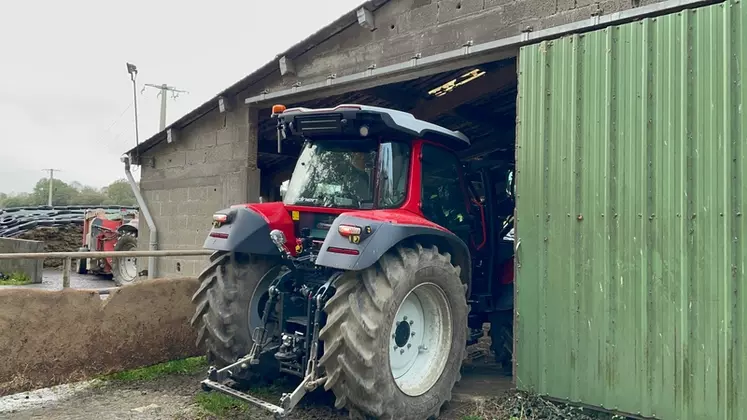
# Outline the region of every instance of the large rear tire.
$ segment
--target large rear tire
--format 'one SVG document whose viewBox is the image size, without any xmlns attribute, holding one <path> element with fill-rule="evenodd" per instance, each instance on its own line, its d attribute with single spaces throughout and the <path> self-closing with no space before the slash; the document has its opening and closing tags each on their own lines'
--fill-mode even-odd
<svg viewBox="0 0 747 420">
<path fill-rule="evenodd" d="M 271 260 L 245 254 L 215 253 L 210 258 L 210 264 L 199 276 L 201 285 L 192 298 L 197 307 L 190 323 L 198 329 L 197 346 L 204 345 L 209 363 L 219 368 L 229 365 L 249 353 L 253 344 L 252 335 L 255 328 L 261 324 L 261 316 L 267 296 L 269 285 L 275 277 L 271 274 L 266 276 L 269 272 L 280 269 Z M 252 371 L 244 371 L 232 379 L 242 382 L 264 379 L 270 380 L 277 376 L 278 372 L 277 362 L 271 354 L 266 353 L 261 357 L 260 364 L 252 367 Z M 268 337 L 275 331 L 269 330 Z"/>
<path fill-rule="evenodd" d="M 112 276 L 113 280 L 117 286 L 121 286 L 132 283 L 137 280 L 138 276 L 137 269 L 137 257 L 118 257 L 116 258 L 112 258 Z M 131 234 L 123 234 L 118 239 L 114 249 L 116 251 L 135 251 L 137 248 L 137 238 Z"/>
<path fill-rule="evenodd" d="M 438 416 L 444 403 L 451 399 L 453 386 L 460 378 L 460 368 L 466 356 L 467 317 L 469 310 L 465 296 L 467 287 L 460 280 L 458 267 L 451 264 L 449 253 L 440 253 L 436 246 L 428 249 L 416 244 L 410 248 L 400 246 L 384 255 L 374 266 L 362 271 L 344 273 L 335 284 L 336 294 L 326 303 L 327 323 L 319 335 L 324 344 L 324 354 L 319 360 L 327 375 L 325 390 L 332 389 L 336 397 L 335 407 L 347 407 L 353 416 L 371 416 L 382 419 L 421 420 Z"/>
<path fill-rule="evenodd" d="M 513 311 L 500 311 L 493 314 L 490 318 L 491 328 L 490 326 L 491 345 L 491 349 L 494 353 L 496 363 L 501 364 L 502 369 L 504 374 L 511 377 L 513 373 Z"/>
</svg>

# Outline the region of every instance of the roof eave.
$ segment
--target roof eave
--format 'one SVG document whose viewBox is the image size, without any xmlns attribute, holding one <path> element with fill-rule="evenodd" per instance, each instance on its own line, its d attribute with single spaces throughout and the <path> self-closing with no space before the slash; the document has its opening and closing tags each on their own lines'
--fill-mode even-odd
<svg viewBox="0 0 747 420">
<path fill-rule="evenodd" d="M 236 95 L 266 78 L 279 70 L 278 60 L 284 56 L 293 59 L 302 55 L 330 38 L 338 34 L 348 27 L 358 22 L 357 10 L 364 8 L 374 11 L 390 0 L 368 0 L 360 5 L 291 47 L 284 52 L 275 56 L 275 58 L 240 80 L 219 93 L 212 98 L 167 126 L 161 131 L 153 135 L 137 146 L 129 150 L 124 154 L 134 157 L 154 147 L 166 139 L 166 132 L 170 129 L 180 129 L 185 127 L 218 107 L 218 98 Z"/>
</svg>

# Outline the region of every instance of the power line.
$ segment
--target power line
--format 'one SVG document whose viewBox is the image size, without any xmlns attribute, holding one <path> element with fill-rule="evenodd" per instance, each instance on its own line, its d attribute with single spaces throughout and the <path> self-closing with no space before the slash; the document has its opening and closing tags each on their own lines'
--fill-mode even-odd
<svg viewBox="0 0 747 420">
<path fill-rule="evenodd" d="M 132 107 L 132 103 L 130 103 L 122 112 L 117 119 L 103 132 L 105 133 L 109 132 L 122 118 L 128 110 Z"/>
</svg>

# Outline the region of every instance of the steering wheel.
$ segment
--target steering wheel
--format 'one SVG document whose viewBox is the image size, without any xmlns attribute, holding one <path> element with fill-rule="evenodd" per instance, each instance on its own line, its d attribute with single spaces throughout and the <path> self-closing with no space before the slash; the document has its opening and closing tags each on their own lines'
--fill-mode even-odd
<svg viewBox="0 0 747 420">
<path fill-rule="evenodd" d="M 361 200 L 355 195 L 351 192 L 346 190 L 341 190 L 343 191 L 340 191 L 339 195 L 344 198 L 348 198 L 352 200 L 355 206 L 355 208 L 361 208 Z"/>
</svg>

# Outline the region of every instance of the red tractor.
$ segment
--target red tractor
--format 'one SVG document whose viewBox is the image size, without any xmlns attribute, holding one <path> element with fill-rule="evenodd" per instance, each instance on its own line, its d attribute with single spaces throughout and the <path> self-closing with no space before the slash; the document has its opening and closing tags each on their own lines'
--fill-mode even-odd
<svg viewBox="0 0 747 420">
<path fill-rule="evenodd" d="M 335 392 L 337 408 L 345 407 L 353 414 L 392 419 L 423 419 L 438 415 L 443 404 L 449 400 L 468 347 L 482 336 L 482 323 L 491 322 L 497 359 L 511 370 L 513 310 L 512 167 L 498 162 L 462 163 L 455 153 L 471 146 L 465 135 L 417 119 L 405 112 L 362 105 L 343 105 L 329 109 L 273 107 L 273 117 L 277 119 L 279 149 L 282 140 L 302 143 L 302 151 L 281 202 L 237 205 L 217 212 L 204 247 L 215 251 L 200 277 L 201 285 L 193 297 L 197 309 L 191 322 L 198 328 L 198 344 L 204 344 L 211 367 L 202 389 L 221 391 L 270 410 L 281 418 L 290 412 L 305 394 L 319 387 Z M 242 392 L 241 385 L 282 373 L 302 378 L 297 388 L 274 405 Z"/>
<path fill-rule="evenodd" d="M 127 251 L 136 250 L 137 246 L 138 226 L 138 210 L 123 209 L 115 214 L 102 209 L 95 210 L 87 210 L 84 215 L 82 252 L 91 251 Z M 77 272 L 83 274 L 111 275 L 116 285 L 121 286 L 135 281 L 138 277 L 136 258 L 132 257 L 126 257 L 116 258 L 108 257 L 106 258 L 94 258 L 80 259 L 78 263 Z"/>
</svg>

